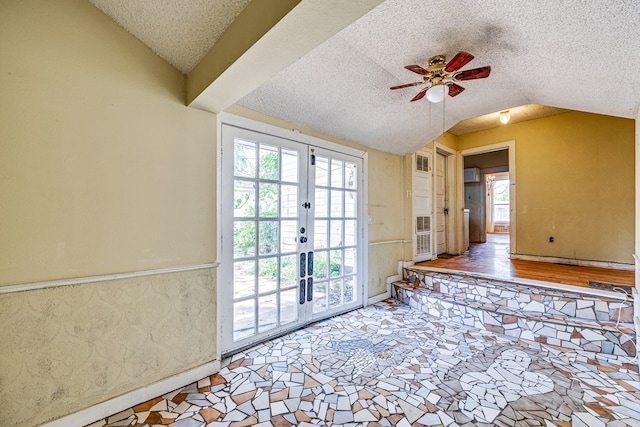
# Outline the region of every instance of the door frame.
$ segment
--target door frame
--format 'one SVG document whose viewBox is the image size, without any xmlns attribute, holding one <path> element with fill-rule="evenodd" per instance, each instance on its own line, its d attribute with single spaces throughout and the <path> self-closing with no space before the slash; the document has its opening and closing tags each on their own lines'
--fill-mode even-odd
<svg viewBox="0 0 640 427">
<path fill-rule="evenodd" d="M 434 140 L 433 149 L 433 155 L 434 163 L 432 181 L 433 207 L 433 219 L 432 230 L 434 230 L 432 238 L 432 259 L 437 259 L 437 230 L 436 199 L 436 179 L 437 155 L 440 154 L 445 157 L 445 167 L 446 171 L 445 180 L 445 201 L 448 201 L 447 206 L 449 213 L 445 218 L 446 252 L 456 254 L 458 253 L 458 249 L 462 246 L 462 241 L 458 242 L 458 235 L 462 238 L 462 232 L 457 232 L 456 224 L 462 224 L 462 217 L 458 218 L 457 206 L 459 206 L 458 197 L 454 197 L 458 192 L 456 186 L 457 178 L 456 169 L 456 151 Z"/>
<path fill-rule="evenodd" d="M 458 202 L 464 207 L 464 157 L 467 156 L 481 154 L 508 149 L 509 164 L 510 198 L 510 222 L 509 231 L 510 243 L 509 248 L 510 256 L 516 254 L 517 243 L 516 236 L 516 222 L 517 218 L 516 211 L 516 144 L 515 140 L 509 140 L 503 142 L 481 146 L 460 151 L 461 167 L 458 173 L 458 177 L 461 183 L 458 193 Z"/>
<path fill-rule="evenodd" d="M 216 168 L 216 230 L 217 234 L 216 255 L 219 265 L 216 271 L 216 300 L 218 305 L 223 300 L 224 291 L 220 285 L 224 283 L 225 270 L 234 267 L 225 263 L 222 254 L 223 247 L 222 236 L 224 221 L 228 221 L 222 211 L 223 178 L 222 174 L 223 148 L 222 130 L 224 124 L 271 136 L 348 155 L 362 159 L 362 170 L 361 191 L 362 202 L 358 207 L 358 249 L 360 253 L 360 257 L 357 267 L 360 272 L 360 279 L 362 283 L 362 293 L 360 297 L 363 305 L 367 305 L 368 295 L 368 229 L 366 220 L 368 213 L 368 152 L 342 145 L 303 133 L 294 129 L 288 129 L 229 113 L 224 112 L 217 114 Z M 222 311 L 218 308 L 216 312 L 216 356 L 219 361 L 223 357 L 222 338 L 222 326 L 223 322 Z M 301 326 L 295 326 L 292 330 L 297 329 Z M 240 351 L 241 347 L 232 351 Z M 332 312 L 331 316 L 337 314 Z M 280 331 L 278 335 L 284 333 Z"/>
</svg>

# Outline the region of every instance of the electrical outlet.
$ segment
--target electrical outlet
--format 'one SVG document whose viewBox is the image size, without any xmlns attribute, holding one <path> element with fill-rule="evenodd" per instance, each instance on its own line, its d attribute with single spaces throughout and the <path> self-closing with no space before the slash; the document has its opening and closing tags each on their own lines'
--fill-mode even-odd
<svg viewBox="0 0 640 427">
<path fill-rule="evenodd" d="M 405 197 L 410 198 L 411 198 L 411 190 L 407 190 L 407 194 L 406 192 L 407 196 Z"/>
</svg>

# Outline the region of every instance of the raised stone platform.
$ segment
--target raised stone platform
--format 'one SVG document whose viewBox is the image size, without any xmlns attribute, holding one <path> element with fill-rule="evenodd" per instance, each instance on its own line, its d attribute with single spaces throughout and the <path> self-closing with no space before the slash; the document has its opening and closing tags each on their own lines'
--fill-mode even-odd
<svg viewBox="0 0 640 427">
<path fill-rule="evenodd" d="M 595 291 L 580 292 L 580 288 L 561 286 L 557 289 L 553 287 L 493 279 L 480 275 L 458 272 L 450 273 L 418 267 L 405 268 L 403 281 L 394 283 L 392 289 L 392 295 L 401 302 L 438 318 L 448 318 L 456 322 L 524 340 L 534 341 L 565 348 L 617 355 L 634 356 L 636 352 L 632 301 L 625 301 L 623 295 L 605 291 Z"/>
</svg>

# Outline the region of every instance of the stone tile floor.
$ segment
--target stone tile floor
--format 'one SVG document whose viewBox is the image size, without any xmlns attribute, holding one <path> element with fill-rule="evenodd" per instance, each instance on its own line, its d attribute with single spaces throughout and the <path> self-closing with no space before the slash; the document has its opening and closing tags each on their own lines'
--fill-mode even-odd
<svg viewBox="0 0 640 427">
<path fill-rule="evenodd" d="M 223 361 L 220 373 L 95 423 L 90 427 L 143 426 L 201 427 L 208 426 L 399 426 L 589 426 L 640 426 L 640 382 L 636 360 L 625 356 L 611 356 L 559 348 L 539 343 L 523 341 L 431 317 L 393 300 L 383 302 L 330 319 L 256 346 Z"/>
</svg>

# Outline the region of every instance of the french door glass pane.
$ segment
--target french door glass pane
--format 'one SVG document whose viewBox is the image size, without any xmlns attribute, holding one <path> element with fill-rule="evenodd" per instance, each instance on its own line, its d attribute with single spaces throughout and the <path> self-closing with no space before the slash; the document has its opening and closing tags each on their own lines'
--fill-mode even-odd
<svg viewBox="0 0 640 427">
<path fill-rule="evenodd" d="M 357 224 L 358 209 L 357 198 L 357 182 L 358 172 L 356 163 L 318 155 L 316 158 L 315 181 L 314 256 L 314 279 L 313 312 L 318 315 L 330 310 L 334 311 L 347 304 L 357 302 L 356 279 L 358 229 Z"/>
<path fill-rule="evenodd" d="M 328 282 L 325 281 L 321 282 L 314 282 L 314 288 L 313 292 L 314 298 L 313 303 L 313 313 L 319 313 L 327 310 L 328 307 L 327 302 L 327 290 Z"/>
<path fill-rule="evenodd" d="M 343 162 L 339 160 L 333 159 L 331 161 L 331 187 L 338 188 L 344 188 L 343 181 Z"/>
<path fill-rule="evenodd" d="M 278 216 L 278 196 L 279 184 L 260 182 L 259 185 L 259 217 L 274 217 Z"/>
<path fill-rule="evenodd" d="M 240 301 L 234 303 L 234 315 L 233 319 L 234 329 L 234 340 L 245 338 L 254 334 L 254 313 L 255 311 L 253 298 L 248 300 Z"/>
<path fill-rule="evenodd" d="M 297 292 L 297 288 L 281 292 L 280 297 L 280 321 L 281 325 L 282 325 L 294 322 L 298 320 L 298 309 Z"/>
<path fill-rule="evenodd" d="M 234 263 L 234 299 L 236 299 L 254 295 L 255 291 L 255 260 L 250 260 L 248 261 L 238 261 Z"/>
<path fill-rule="evenodd" d="M 274 180 L 279 180 L 279 152 L 278 147 L 260 144 L 260 154 L 259 177 L 263 179 Z"/>
<path fill-rule="evenodd" d="M 331 190 L 331 217 L 335 218 L 343 216 L 343 207 L 344 209 L 343 200 L 343 196 L 344 192 L 341 190 Z"/>
<path fill-rule="evenodd" d="M 240 347 L 320 317 L 353 307 L 359 300 L 360 285 L 357 279 L 359 196 L 358 191 L 359 161 L 347 155 L 236 128 L 224 138 L 223 168 L 227 180 L 233 171 L 233 182 L 224 182 L 223 193 L 224 232 L 223 236 L 224 262 L 233 265 L 233 277 L 225 276 L 224 315 L 232 321 L 222 326 L 223 346 L 227 350 Z M 301 276 L 300 260 L 303 252 L 308 259 L 313 255 L 313 275 Z M 313 300 L 308 293 L 301 303 L 300 282 L 309 286 L 313 277 Z M 233 166 L 226 162 L 226 153 L 233 153 Z M 227 239 L 227 233 L 233 232 L 232 239 Z M 307 272 L 312 264 L 305 262 Z"/>
<path fill-rule="evenodd" d="M 296 304 L 297 288 L 297 230 L 299 222 L 300 184 L 300 158 L 299 151 L 268 144 L 236 138 L 234 142 L 233 225 L 234 270 L 233 281 L 233 340 L 238 341 L 263 333 L 300 319 Z"/>
<path fill-rule="evenodd" d="M 298 222 L 294 220 L 282 220 L 281 223 L 281 249 L 280 249 L 282 253 L 292 253 L 297 251 L 297 236 Z"/>
<path fill-rule="evenodd" d="M 263 332 L 267 330 L 272 329 L 277 326 L 278 310 L 276 294 L 273 294 L 258 298 L 258 332 Z"/>
<path fill-rule="evenodd" d="M 256 175 L 256 147 L 255 143 L 236 139 L 234 150 L 234 175 L 237 177 L 245 177 L 254 178 Z"/>
<path fill-rule="evenodd" d="M 329 207 L 328 198 L 329 193 L 327 189 L 320 188 L 316 188 L 315 193 L 315 214 L 316 218 L 322 218 L 328 216 L 328 205 Z"/>
<path fill-rule="evenodd" d="M 257 241 L 254 236 L 256 235 L 256 221 L 251 220 L 249 221 L 234 221 L 234 258 L 238 259 L 239 258 L 255 256 L 256 252 L 256 243 Z"/>
<path fill-rule="evenodd" d="M 316 159 L 315 178 L 315 182 L 316 186 L 325 186 L 325 187 L 329 185 L 328 174 L 328 169 L 329 159 L 321 157 L 317 157 Z"/>
<path fill-rule="evenodd" d="M 254 182 L 243 180 L 236 180 L 234 184 L 234 217 L 254 217 L 256 212 L 255 205 L 255 195 L 256 191 Z"/>
<path fill-rule="evenodd" d="M 327 220 L 316 219 L 314 226 L 314 245 L 316 250 L 328 247 L 328 235 Z"/>
</svg>

